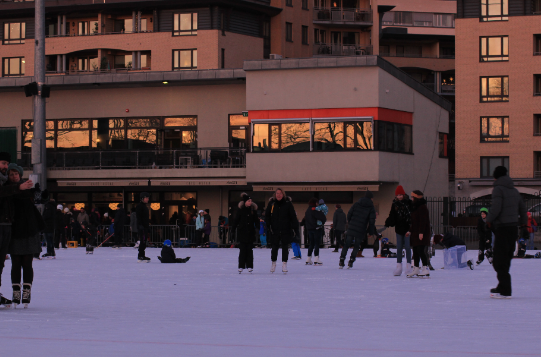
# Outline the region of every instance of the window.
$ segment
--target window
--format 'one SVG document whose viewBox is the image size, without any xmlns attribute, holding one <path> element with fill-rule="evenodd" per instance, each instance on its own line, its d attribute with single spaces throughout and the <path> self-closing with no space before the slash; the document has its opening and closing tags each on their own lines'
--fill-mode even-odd
<svg viewBox="0 0 541 357">
<path fill-rule="evenodd" d="M 78 25 L 78 35 L 88 35 L 89 33 L 89 22 L 85 21 L 86 22 L 79 22 Z"/>
<path fill-rule="evenodd" d="M 390 46 L 388 45 L 380 45 L 379 52 L 380 52 L 380 56 L 390 56 Z"/>
<path fill-rule="evenodd" d="M 535 75 L 534 76 L 534 95 L 537 96 L 541 96 L 541 75 L 537 74 Z"/>
<path fill-rule="evenodd" d="M 498 77 L 481 77 L 480 79 L 481 97 L 480 102 L 486 102 L 509 101 L 509 81 L 507 76 L 500 76 Z"/>
<path fill-rule="evenodd" d="M 413 25 L 416 26 L 427 26 L 432 27 L 434 18 L 436 16 L 431 13 L 413 13 Z"/>
<path fill-rule="evenodd" d="M 394 25 L 413 25 L 413 21 L 412 12 L 394 12 Z"/>
<path fill-rule="evenodd" d="M 286 0 L 286 6 L 294 7 L 293 6 L 293 1 L 291 0 Z"/>
<path fill-rule="evenodd" d="M 541 55 L 541 35 L 539 34 L 535 35 L 534 36 L 534 55 L 538 56 Z"/>
<path fill-rule="evenodd" d="M 90 136 L 89 119 L 72 119 L 68 120 L 46 120 L 46 147 L 49 149 L 61 149 L 66 150 L 70 149 L 75 150 L 88 149 L 90 145 Z M 25 120 L 22 124 L 22 131 L 23 137 L 22 141 L 23 145 L 23 151 L 30 151 L 31 147 L 31 142 L 33 135 L 33 121 Z"/>
<path fill-rule="evenodd" d="M 392 26 L 394 25 L 401 26 L 432 27 L 455 28 L 455 14 L 439 14 L 424 12 L 409 12 L 393 11 L 384 13 L 382 20 L 382 26 Z"/>
<path fill-rule="evenodd" d="M 221 50 L 221 67 L 222 69 L 225 68 L 225 50 L 223 47 Z"/>
<path fill-rule="evenodd" d="M 453 28 L 454 26 L 454 14 L 434 14 L 433 19 L 433 25 L 434 27 L 438 27 Z"/>
<path fill-rule="evenodd" d="M 4 23 L 3 44 L 25 44 L 26 26 L 26 22 L 21 22 L 19 23 Z"/>
<path fill-rule="evenodd" d="M 481 117 L 481 133 L 480 142 L 509 142 L 509 117 Z"/>
<path fill-rule="evenodd" d="M 293 42 L 292 35 L 292 23 L 286 22 L 286 41 L 291 42 Z"/>
<path fill-rule="evenodd" d="M 356 150 L 373 150 L 373 133 L 371 121 L 355 122 L 338 122 L 333 121 L 329 122 L 314 122 L 313 151 L 319 151 Z"/>
<path fill-rule="evenodd" d="M 439 133 L 439 157 L 442 158 L 448 158 L 448 134 L 446 133 Z"/>
<path fill-rule="evenodd" d="M 480 62 L 495 61 L 509 61 L 508 44 L 508 36 L 498 36 L 496 37 L 480 37 Z"/>
<path fill-rule="evenodd" d="M 302 26 L 302 44 L 308 45 L 308 27 L 306 26 Z"/>
<path fill-rule="evenodd" d="M 410 125 L 406 125 L 381 121 L 375 122 L 376 128 L 376 141 L 375 146 L 376 150 L 406 153 L 412 153 L 412 128 Z"/>
<path fill-rule="evenodd" d="M 481 157 L 481 177 L 484 178 L 492 177 L 494 169 L 498 166 L 503 166 L 507 168 L 509 173 L 509 156 L 505 157 Z"/>
<path fill-rule="evenodd" d="M 533 0 L 532 3 L 532 10 L 533 14 L 537 14 L 535 15 L 541 14 L 541 0 Z"/>
<path fill-rule="evenodd" d="M 307 10 L 309 10 L 308 5 L 308 0 L 302 0 L 302 9 Z"/>
<path fill-rule="evenodd" d="M 254 124 L 253 145 L 253 152 L 270 151 L 287 151 L 291 152 L 310 151 L 310 124 L 307 122 L 303 123 L 296 122 L 292 123 L 264 124 Z"/>
<path fill-rule="evenodd" d="M 396 56 L 399 57 L 403 57 L 418 58 L 422 57 L 422 46 L 398 46 L 397 44 L 396 49 Z"/>
<path fill-rule="evenodd" d="M 165 134 L 164 149 L 193 149 L 197 147 L 197 116 L 190 116 L 188 117 L 166 118 L 164 120 Z"/>
<path fill-rule="evenodd" d="M 98 70 L 99 66 L 97 57 L 82 57 L 77 59 L 78 60 L 77 65 L 77 69 L 80 71 L 93 71 Z"/>
<path fill-rule="evenodd" d="M 326 42 L 326 30 L 314 29 L 314 42 L 320 44 L 318 43 L 325 44 Z"/>
<path fill-rule="evenodd" d="M 147 27 L 147 19 L 145 18 L 141 18 L 141 24 L 139 29 L 138 27 L 138 32 L 148 32 Z"/>
<path fill-rule="evenodd" d="M 12 58 L 3 58 L 3 62 L 2 77 L 9 77 L 24 76 L 25 72 L 25 57 L 14 57 Z"/>
<path fill-rule="evenodd" d="M 174 14 L 173 17 L 174 23 L 173 32 L 173 36 L 197 35 L 198 23 L 198 13 L 181 13 L 179 14 Z"/>
<path fill-rule="evenodd" d="M 382 25 L 393 25 L 394 23 L 394 12 L 385 12 L 382 19 Z"/>
<path fill-rule="evenodd" d="M 187 50 L 173 50 L 173 71 L 184 70 L 190 70 L 197 69 L 197 49 L 191 49 Z"/>
<path fill-rule="evenodd" d="M 126 18 L 128 19 L 124 19 L 116 20 L 114 22 L 114 32 L 117 33 L 132 33 L 134 30 L 133 23 L 133 19 L 131 18 Z"/>
<path fill-rule="evenodd" d="M 481 0 L 481 21 L 497 21 L 508 20 L 508 0 Z"/>
<path fill-rule="evenodd" d="M 233 148 L 244 148 L 248 147 L 249 131 L 250 125 L 249 127 L 248 117 L 244 117 L 243 115 L 234 114 L 236 115 L 229 115 L 229 146 Z"/>
<path fill-rule="evenodd" d="M 541 136 L 541 114 L 535 114 L 534 117 L 534 136 Z"/>
</svg>

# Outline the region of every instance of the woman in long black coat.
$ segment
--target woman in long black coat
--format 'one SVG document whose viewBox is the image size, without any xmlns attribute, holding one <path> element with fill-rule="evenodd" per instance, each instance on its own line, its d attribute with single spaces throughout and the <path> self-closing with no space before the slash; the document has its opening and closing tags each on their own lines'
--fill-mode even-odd
<svg viewBox="0 0 541 357">
<path fill-rule="evenodd" d="M 417 190 L 412 192 L 411 196 L 413 200 L 411 216 L 411 226 L 410 230 L 407 234 L 410 238 L 410 242 L 413 249 L 413 253 L 414 267 L 412 272 L 408 273 L 406 277 L 429 277 L 428 259 L 425 253 L 424 254 L 425 246 L 430 246 L 431 232 L 429 213 L 422 191 Z M 421 271 L 419 265 L 420 261 L 422 261 L 423 266 Z"/>
<path fill-rule="evenodd" d="M 30 303 L 31 295 L 31 288 L 33 281 L 33 269 L 32 265 L 34 254 L 41 252 L 41 243 L 39 234 L 45 227 L 43 220 L 33 201 L 34 195 L 34 190 L 28 190 L 12 197 L 14 209 L 14 217 L 12 227 L 12 233 L 9 250 L 12 261 L 11 277 L 13 289 L 13 303 L 16 305 L 22 303 L 26 306 Z M 13 163 L 8 166 L 8 181 L 5 185 L 13 185 L 20 184 L 22 180 L 23 169 L 19 166 Z M 23 282 L 21 290 L 21 269 Z"/>
<path fill-rule="evenodd" d="M 242 192 L 241 196 L 241 200 L 238 205 L 239 209 L 238 210 L 232 226 L 232 232 L 236 231 L 240 249 L 238 267 L 239 274 L 242 273 L 243 269 L 247 268 L 250 273 L 253 271 L 253 243 L 256 232 L 259 232 L 260 224 L 260 220 L 257 214 L 257 206 L 248 194 Z"/>
</svg>

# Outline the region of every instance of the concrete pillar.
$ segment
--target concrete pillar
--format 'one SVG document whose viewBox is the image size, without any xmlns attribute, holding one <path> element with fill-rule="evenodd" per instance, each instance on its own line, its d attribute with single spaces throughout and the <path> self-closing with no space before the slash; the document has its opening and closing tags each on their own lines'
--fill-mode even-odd
<svg viewBox="0 0 541 357">
<path fill-rule="evenodd" d="M 66 17 L 67 16 L 63 15 L 62 22 L 62 35 L 66 35 Z"/>
<path fill-rule="evenodd" d="M 61 33 L 61 23 L 62 19 L 61 15 L 58 15 L 57 20 L 57 35 L 60 35 Z"/>
<path fill-rule="evenodd" d="M 132 11 L 132 32 L 133 34 L 136 30 L 136 11 Z"/>
<path fill-rule="evenodd" d="M 62 68 L 62 64 L 61 64 L 62 59 L 62 55 L 57 55 L 57 66 L 56 70 L 57 72 L 61 72 Z"/>
<path fill-rule="evenodd" d="M 134 51 L 132 53 L 132 69 L 137 69 L 137 53 L 138 52 Z"/>
<path fill-rule="evenodd" d="M 138 51 L 137 54 L 137 69 L 141 70 L 139 69 L 143 68 L 141 66 L 141 51 Z"/>
<path fill-rule="evenodd" d="M 62 72 L 66 72 L 66 56 L 64 53 L 62 56 Z"/>
<path fill-rule="evenodd" d="M 441 93 L 441 72 L 435 72 L 434 76 L 435 80 L 435 84 L 434 91 L 437 93 Z"/>
<path fill-rule="evenodd" d="M 137 14 L 137 31 L 140 32 L 141 32 L 141 11 L 138 11 Z"/>
</svg>

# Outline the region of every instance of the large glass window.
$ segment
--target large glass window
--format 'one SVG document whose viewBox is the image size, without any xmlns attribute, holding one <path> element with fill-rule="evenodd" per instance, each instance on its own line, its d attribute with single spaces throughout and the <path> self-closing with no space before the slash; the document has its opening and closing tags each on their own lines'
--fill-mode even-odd
<svg viewBox="0 0 541 357">
<path fill-rule="evenodd" d="M 173 20 L 174 24 L 173 29 L 173 36 L 197 35 L 198 23 L 198 13 L 180 13 L 178 14 L 173 14 Z"/>
<path fill-rule="evenodd" d="M 269 151 L 269 124 L 254 124 L 253 126 L 252 151 L 254 152 Z"/>
<path fill-rule="evenodd" d="M 484 178 L 492 177 L 494 170 L 497 166 L 503 166 L 507 168 L 509 173 L 509 156 L 501 157 L 481 157 L 481 177 Z"/>
<path fill-rule="evenodd" d="M 229 115 L 229 146 L 233 148 L 244 148 L 248 147 L 249 131 L 249 124 L 248 117 L 244 117 L 243 115 Z"/>
<path fill-rule="evenodd" d="M 509 80 L 507 76 L 500 76 L 496 77 L 480 77 L 480 90 L 481 94 L 480 98 L 481 102 L 508 101 L 509 101 Z"/>
<path fill-rule="evenodd" d="M 493 61 L 509 61 L 508 40 L 508 36 L 497 36 L 495 37 L 480 37 L 480 62 Z"/>
<path fill-rule="evenodd" d="M 118 55 L 114 56 L 114 68 L 117 69 L 131 69 L 132 67 L 132 55 L 130 54 L 128 55 Z"/>
<path fill-rule="evenodd" d="M 481 117 L 481 142 L 509 142 L 509 117 Z"/>
<path fill-rule="evenodd" d="M 292 23 L 286 22 L 286 41 L 291 42 L 293 42 L 292 31 Z"/>
<path fill-rule="evenodd" d="M 313 151 L 330 151 L 347 149 L 368 150 L 373 150 L 373 139 L 372 122 L 367 121 L 363 122 L 314 122 L 314 128 Z"/>
<path fill-rule="evenodd" d="M 13 57 L 11 58 L 3 58 L 2 64 L 3 62 L 2 75 L 4 77 L 13 77 L 24 76 L 25 72 L 25 57 Z"/>
<path fill-rule="evenodd" d="M 508 20 L 508 0 L 481 0 L 481 21 L 497 21 Z"/>
<path fill-rule="evenodd" d="M 306 46 L 309 42 L 308 41 L 308 27 L 306 26 L 302 26 L 302 44 L 306 44 Z"/>
<path fill-rule="evenodd" d="M 376 149 L 382 151 L 388 151 L 406 153 L 412 153 L 412 126 L 381 121 L 377 121 L 377 136 L 377 142 Z"/>
<path fill-rule="evenodd" d="M 310 125 L 307 121 L 306 123 L 290 123 L 268 124 L 254 124 L 253 152 L 266 151 L 310 151 Z"/>
<path fill-rule="evenodd" d="M 197 147 L 197 117 L 192 116 L 188 117 L 168 118 L 164 118 L 164 149 L 192 149 Z"/>
<path fill-rule="evenodd" d="M 24 44 L 26 35 L 26 22 L 9 23 L 5 22 L 4 25 L 3 40 L 3 44 Z"/>
<path fill-rule="evenodd" d="M 173 71 L 184 70 L 192 70 L 197 69 L 197 49 L 189 49 L 185 50 L 173 50 Z"/>
</svg>

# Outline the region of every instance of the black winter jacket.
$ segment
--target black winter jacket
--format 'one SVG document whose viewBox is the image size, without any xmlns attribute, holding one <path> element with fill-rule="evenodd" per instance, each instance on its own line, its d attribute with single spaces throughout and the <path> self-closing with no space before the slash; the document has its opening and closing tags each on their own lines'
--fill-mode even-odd
<svg viewBox="0 0 541 357">
<path fill-rule="evenodd" d="M 23 239 L 35 236 L 44 229 L 44 223 L 40 213 L 34 205 L 34 190 L 25 190 L 11 198 L 13 203 L 14 213 L 12 227 L 12 234 L 11 232 L 12 239 Z M 16 186 L 17 184 L 12 184 L 8 182 L 6 185 Z"/>
<path fill-rule="evenodd" d="M 289 243 L 293 237 L 294 232 L 298 238 L 299 236 L 299 223 L 290 197 L 285 197 L 278 201 L 273 198 L 270 199 L 265 214 L 265 219 L 270 238 L 271 243 L 284 238 Z"/>
<path fill-rule="evenodd" d="M 527 217 L 525 205 L 518 191 L 514 186 L 513 182 L 509 176 L 503 176 L 494 181 L 494 188 L 492 192 L 492 203 L 491 208 L 487 217 L 487 222 L 495 224 L 499 226 L 508 226 L 527 225 Z M 519 222 L 518 216 L 520 216 L 520 220 Z"/>
<path fill-rule="evenodd" d="M 43 213 L 43 218 L 45 225 L 44 233 L 54 233 L 56 226 L 56 204 L 54 201 L 50 201 L 45 204 L 45 205 Z"/>
<path fill-rule="evenodd" d="M 356 237 L 365 237 L 367 233 L 374 236 L 376 233 L 375 223 L 376 215 L 375 209 L 371 199 L 363 197 L 351 207 L 347 215 L 348 227 L 347 234 Z"/>
<path fill-rule="evenodd" d="M 55 212 L 55 230 L 56 234 L 63 234 L 65 230 L 66 225 L 65 224 L 65 220 L 64 213 L 60 210 L 57 209 Z"/>
<path fill-rule="evenodd" d="M 391 209 L 388 217 L 385 222 L 385 226 L 390 227 L 395 227 L 395 232 L 400 235 L 404 235 L 410 230 L 411 224 L 411 220 L 412 202 L 406 195 L 400 202 L 396 197 L 393 201 Z"/>
<path fill-rule="evenodd" d="M 249 207 L 246 207 L 244 201 L 240 201 L 238 205 L 239 208 L 236 215 L 232 225 L 233 233 L 236 229 L 238 241 L 244 243 L 252 243 L 255 237 L 256 232 L 259 232 L 260 224 L 259 218 L 257 214 L 257 210 L 258 206 L 254 203 Z"/>
<path fill-rule="evenodd" d="M 14 216 L 14 209 L 13 205 L 12 196 L 22 192 L 18 189 L 20 185 L 8 185 L 6 186 L 0 186 L 0 224 L 11 224 L 13 220 Z"/>
<path fill-rule="evenodd" d="M 161 251 L 161 262 L 164 263 L 176 263 L 176 255 L 173 248 L 169 246 L 163 246 L 162 250 Z"/>
<path fill-rule="evenodd" d="M 450 233 L 446 233 L 442 239 L 441 244 L 446 248 L 450 248 L 459 245 L 466 245 L 465 242 L 456 236 Z"/>
<path fill-rule="evenodd" d="M 126 218 L 126 213 L 124 209 L 122 208 L 121 208 L 116 211 L 114 222 L 114 228 L 115 232 L 120 231 L 122 231 L 124 229 Z"/>
<path fill-rule="evenodd" d="M 304 223 L 305 229 L 310 230 L 314 230 L 318 228 L 317 222 L 318 220 L 322 222 L 324 224 L 326 221 L 326 217 L 324 213 L 323 212 L 312 209 L 312 207 L 308 207 L 307 211 L 305 212 Z"/>
<path fill-rule="evenodd" d="M 338 208 L 335 212 L 333 216 L 333 226 L 334 230 L 344 232 L 346 228 L 347 219 L 346 215 L 343 211 L 342 208 Z"/>
<path fill-rule="evenodd" d="M 141 202 L 137 205 L 136 210 L 136 214 L 137 218 L 138 228 L 139 231 L 144 230 L 145 233 L 148 233 L 150 229 L 149 228 L 149 212 L 148 208 L 146 204 L 142 202 Z"/>
</svg>

